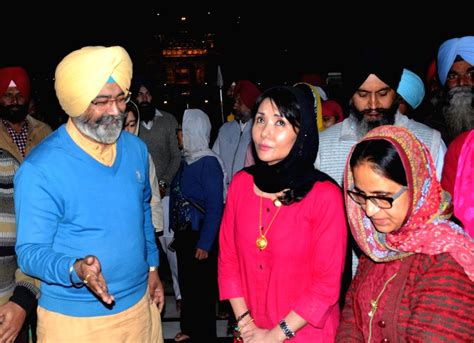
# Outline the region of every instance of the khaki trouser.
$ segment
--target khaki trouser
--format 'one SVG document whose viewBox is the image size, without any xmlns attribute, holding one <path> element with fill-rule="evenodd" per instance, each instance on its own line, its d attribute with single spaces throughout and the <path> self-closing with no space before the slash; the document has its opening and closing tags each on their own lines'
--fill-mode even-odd
<svg viewBox="0 0 474 343">
<path fill-rule="evenodd" d="M 138 342 L 155 343 L 163 343 L 163 339 L 160 314 L 155 304 L 149 304 L 149 292 L 135 305 L 128 309 L 118 314 L 106 316 L 88 317 L 72 317 L 49 311 L 41 307 L 38 307 L 38 319 L 37 334 L 39 343 L 79 342 L 83 343 L 92 342 L 134 343 Z"/>
</svg>

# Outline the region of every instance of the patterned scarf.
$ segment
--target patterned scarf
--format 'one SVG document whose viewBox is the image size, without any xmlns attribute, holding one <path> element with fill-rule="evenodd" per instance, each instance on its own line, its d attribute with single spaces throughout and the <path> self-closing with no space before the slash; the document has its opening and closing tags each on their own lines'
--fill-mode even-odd
<svg viewBox="0 0 474 343">
<path fill-rule="evenodd" d="M 373 260 L 377 262 L 384 262 L 402 258 L 415 253 L 422 253 L 430 255 L 435 255 L 447 252 L 462 266 L 467 276 L 474 282 L 474 241 L 457 225 L 448 219 L 451 215 L 452 208 L 449 194 L 443 190 L 437 178 L 433 160 L 426 146 L 422 143 L 409 131 L 404 128 L 393 126 L 381 126 L 370 131 L 363 140 L 383 139 L 393 144 L 401 158 L 406 174 L 408 186 L 408 193 L 412 200 L 405 222 L 401 228 L 388 234 L 378 232 L 361 207 L 354 202 L 347 194 L 347 190 L 353 186 L 353 177 L 349 163 L 352 153 L 349 156 L 345 171 L 344 184 L 346 208 L 352 233 L 360 248 Z"/>
</svg>

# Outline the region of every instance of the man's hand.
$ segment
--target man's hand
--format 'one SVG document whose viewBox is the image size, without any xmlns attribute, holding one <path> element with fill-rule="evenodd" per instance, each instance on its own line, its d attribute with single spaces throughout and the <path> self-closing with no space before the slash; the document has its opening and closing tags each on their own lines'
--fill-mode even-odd
<svg viewBox="0 0 474 343">
<path fill-rule="evenodd" d="M 196 249 L 195 258 L 199 260 L 203 260 L 208 258 L 208 252 L 205 250 L 198 248 Z"/>
<path fill-rule="evenodd" d="M 157 304 L 159 311 L 161 312 L 164 306 L 165 302 L 164 289 L 158 274 L 158 270 L 154 270 L 149 272 L 149 276 L 148 283 L 151 301 L 153 303 Z"/>
<path fill-rule="evenodd" d="M 77 274 L 79 278 L 83 280 L 87 287 L 94 293 L 105 303 L 110 305 L 115 301 L 114 296 L 108 293 L 108 290 L 106 282 L 101 271 L 101 266 L 99 261 L 96 256 L 89 255 L 82 259 L 75 262 L 74 267 Z"/>
<path fill-rule="evenodd" d="M 14 342 L 23 325 L 26 318 L 26 313 L 24 309 L 16 303 L 10 301 L 0 307 L 0 342 Z"/>
</svg>

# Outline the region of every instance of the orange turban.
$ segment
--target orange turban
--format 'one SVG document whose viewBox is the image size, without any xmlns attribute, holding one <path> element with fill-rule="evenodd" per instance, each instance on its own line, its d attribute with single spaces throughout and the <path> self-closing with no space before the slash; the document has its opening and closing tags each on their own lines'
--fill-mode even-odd
<svg viewBox="0 0 474 343">
<path fill-rule="evenodd" d="M 11 81 L 15 81 L 14 82 L 21 93 L 26 99 L 27 103 L 30 98 L 30 81 L 27 73 L 25 69 L 21 67 L 7 67 L 0 69 L 0 94 L 4 94 L 7 90 Z"/>
<path fill-rule="evenodd" d="M 60 104 L 66 113 L 72 117 L 76 117 L 84 113 L 90 104 L 111 77 L 118 84 L 123 91 L 129 90 L 132 76 L 132 62 L 128 54 L 125 49 L 119 46 L 108 47 L 98 46 L 88 46 L 73 52 L 66 56 L 59 64 L 56 69 L 55 76 L 55 87 L 57 96 Z"/>
</svg>

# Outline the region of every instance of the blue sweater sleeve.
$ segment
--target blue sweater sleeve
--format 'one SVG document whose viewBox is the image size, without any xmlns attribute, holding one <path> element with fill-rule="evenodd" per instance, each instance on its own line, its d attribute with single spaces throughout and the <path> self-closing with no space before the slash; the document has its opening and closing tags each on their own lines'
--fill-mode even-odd
<svg viewBox="0 0 474 343">
<path fill-rule="evenodd" d="M 29 275 L 39 278 L 48 283 L 70 286 L 71 282 L 69 275 L 69 269 L 77 258 L 83 256 L 71 256 L 55 251 L 52 247 L 61 213 L 63 212 L 60 191 L 56 189 L 54 181 L 48 179 L 47 175 L 25 160 L 15 176 L 14 192 L 17 227 L 17 236 L 16 249 L 19 265 L 22 271 Z"/>
<path fill-rule="evenodd" d="M 224 206 L 223 201 L 223 171 L 217 159 L 213 157 L 209 158 L 203 158 L 203 165 L 199 176 L 204 192 L 204 206 L 206 213 L 205 213 L 202 227 L 200 237 L 197 244 L 197 248 L 209 251 L 214 243 L 219 228 Z"/>
<path fill-rule="evenodd" d="M 145 186 L 144 195 L 144 202 L 143 206 L 144 210 L 144 229 L 146 241 L 147 253 L 147 261 L 150 266 L 159 266 L 159 256 L 155 238 L 155 231 L 152 222 L 150 201 L 151 197 L 151 189 L 150 182 L 148 181 Z M 145 148 L 146 158 L 146 180 L 149 180 L 149 167 L 148 151 Z"/>
</svg>

